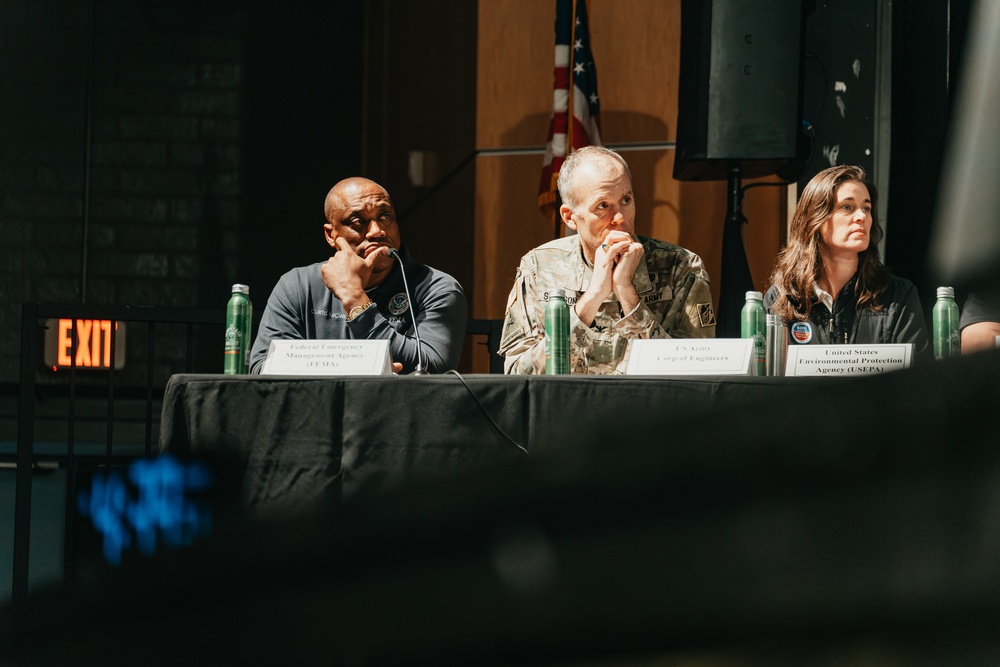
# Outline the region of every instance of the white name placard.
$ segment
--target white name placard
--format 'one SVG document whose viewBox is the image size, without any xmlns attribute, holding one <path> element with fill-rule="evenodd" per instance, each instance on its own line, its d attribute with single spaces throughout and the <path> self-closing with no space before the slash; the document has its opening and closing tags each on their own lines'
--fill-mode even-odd
<svg viewBox="0 0 1000 667">
<path fill-rule="evenodd" d="M 751 373 L 751 361 L 753 357 L 753 339 L 729 338 L 712 339 L 633 339 L 629 344 L 626 375 L 747 375 Z"/>
<path fill-rule="evenodd" d="M 816 376 L 823 375 L 843 377 L 856 377 L 864 375 L 878 374 L 910 367 L 913 345 L 909 343 L 901 344 L 837 345 L 803 345 L 789 344 L 787 350 L 785 376 Z"/>
<path fill-rule="evenodd" d="M 393 374 L 388 340 L 272 340 L 261 373 L 263 375 L 365 375 L 376 376 Z"/>
</svg>

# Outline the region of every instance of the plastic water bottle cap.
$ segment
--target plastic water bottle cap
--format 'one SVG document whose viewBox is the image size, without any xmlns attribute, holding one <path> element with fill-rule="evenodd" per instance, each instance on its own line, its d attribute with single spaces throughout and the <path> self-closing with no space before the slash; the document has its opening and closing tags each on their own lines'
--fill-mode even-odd
<svg viewBox="0 0 1000 667">
<path fill-rule="evenodd" d="M 762 301 L 763 296 L 760 291 L 747 291 L 745 297 L 746 300 L 755 300 Z"/>
</svg>

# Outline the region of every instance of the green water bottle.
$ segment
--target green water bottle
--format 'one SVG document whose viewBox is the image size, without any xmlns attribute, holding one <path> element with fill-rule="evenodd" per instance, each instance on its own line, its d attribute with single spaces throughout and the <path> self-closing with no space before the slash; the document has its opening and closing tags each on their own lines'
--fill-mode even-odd
<svg viewBox="0 0 1000 667">
<path fill-rule="evenodd" d="M 566 292 L 561 289 L 549 289 L 548 294 L 548 299 L 545 309 L 545 340 L 546 374 L 569 374 L 569 310 L 566 300 Z"/>
<path fill-rule="evenodd" d="M 933 348 L 935 360 L 944 360 L 960 356 L 961 348 L 959 325 L 960 311 L 955 299 L 954 287 L 937 287 L 937 300 L 932 311 Z"/>
<path fill-rule="evenodd" d="M 247 374 L 249 370 L 250 347 L 252 343 L 251 335 L 252 319 L 252 306 L 249 296 L 249 286 L 242 284 L 233 284 L 232 289 L 232 295 L 227 305 L 226 312 L 225 346 L 224 363 L 224 374 L 230 375 L 237 374 Z"/>
<path fill-rule="evenodd" d="M 746 291 L 745 304 L 741 312 L 741 338 L 752 338 L 754 342 L 754 350 L 753 354 L 754 364 L 754 374 L 760 376 L 766 375 L 766 313 L 762 301 L 763 297 L 760 291 Z"/>
</svg>

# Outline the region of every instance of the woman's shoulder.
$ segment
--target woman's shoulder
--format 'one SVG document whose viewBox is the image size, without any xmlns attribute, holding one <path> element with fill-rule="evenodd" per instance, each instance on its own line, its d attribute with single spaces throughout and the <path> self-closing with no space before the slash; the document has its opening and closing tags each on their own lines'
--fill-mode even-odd
<svg viewBox="0 0 1000 667">
<path fill-rule="evenodd" d="M 922 309 L 922 302 L 918 289 L 914 283 L 905 277 L 890 273 L 886 288 L 879 296 L 879 301 L 884 305 L 893 309 L 904 308 Z"/>
<path fill-rule="evenodd" d="M 917 292 L 916 286 L 913 282 L 906 278 L 895 274 L 890 273 L 887 286 L 889 291 L 898 296 Z"/>
</svg>

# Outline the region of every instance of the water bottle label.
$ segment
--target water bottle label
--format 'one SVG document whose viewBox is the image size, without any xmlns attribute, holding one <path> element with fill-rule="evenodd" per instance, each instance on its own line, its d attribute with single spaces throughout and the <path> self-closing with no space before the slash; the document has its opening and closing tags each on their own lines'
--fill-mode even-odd
<svg viewBox="0 0 1000 667">
<path fill-rule="evenodd" d="M 240 352 L 241 346 L 242 333 L 235 324 L 230 324 L 225 331 L 225 352 L 228 354 L 236 354 Z"/>
<path fill-rule="evenodd" d="M 947 340 L 947 344 L 951 351 L 953 356 L 959 356 L 961 348 L 961 339 L 959 331 L 951 331 Z"/>
</svg>

